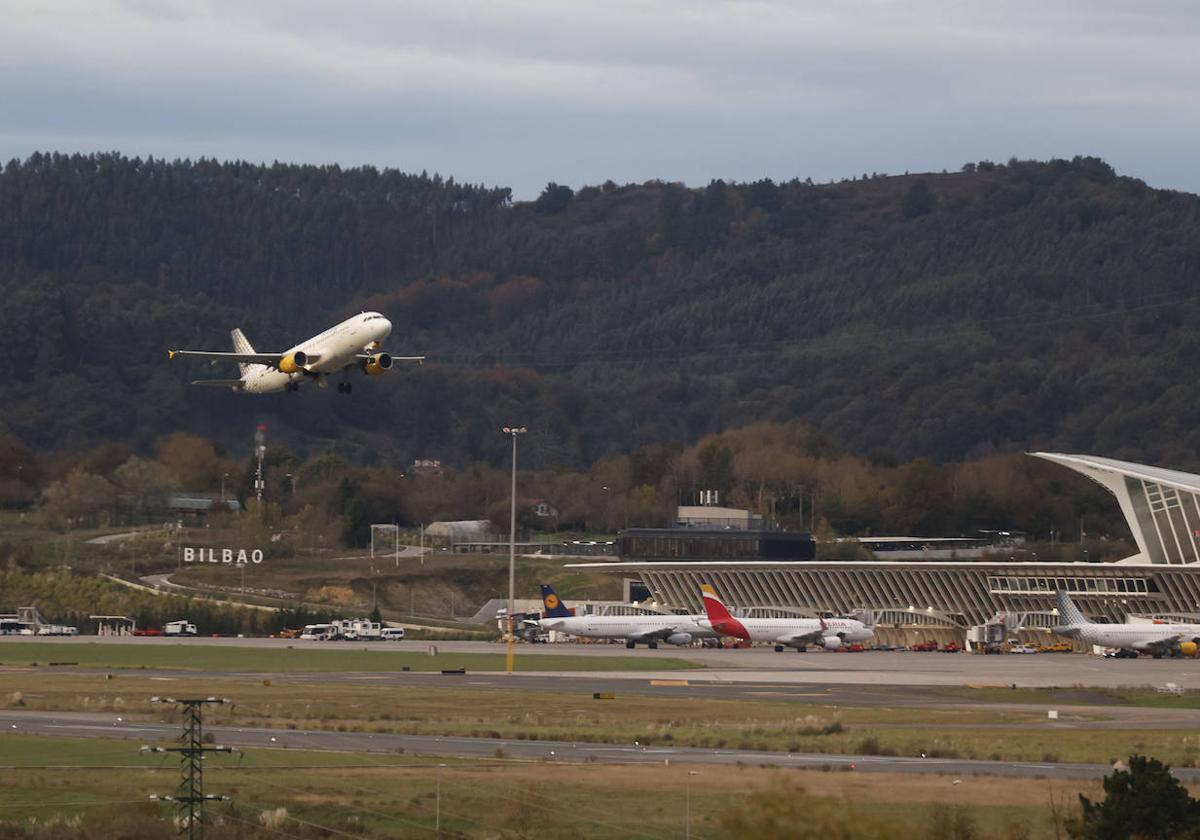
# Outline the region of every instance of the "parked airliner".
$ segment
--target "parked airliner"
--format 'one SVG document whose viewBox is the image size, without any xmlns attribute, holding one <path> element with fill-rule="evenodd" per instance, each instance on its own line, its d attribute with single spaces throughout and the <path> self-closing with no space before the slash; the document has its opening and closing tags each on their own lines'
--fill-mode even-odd
<svg viewBox="0 0 1200 840">
<path fill-rule="evenodd" d="M 1164 654 L 1194 656 L 1200 648 L 1200 625 L 1163 623 L 1135 623 L 1113 624 L 1095 623 L 1087 621 L 1066 591 L 1058 590 L 1055 596 L 1061 624 L 1052 628 L 1053 633 L 1094 645 L 1135 651 L 1139 653 L 1148 653 L 1154 658 L 1161 658 Z"/>
<path fill-rule="evenodd" d="M 874 636 L 872 629 L 858 620 L 842 618 L 736 618 L 732 616 L 711 585 L 703 584 L 701 589 L 707 616 L 701 623 L 726 636 L 730 636 L 749 641 L 773 642 L 777 652 L 783 651 L 785 647 L 792 647 L 803 652 L 810 643 L 832 651 L 845 644 L 872 640 Z"/>
<path fill-rule="evenodd" d="M 379 350 L 382 341 L 390 334 L 392 325 L 385 316 L 377 312 L 362 312 L 283 352 L 257 353 L 240 329 L 231 330 L 234 352 L 182 350 L 168 350 L 169 358 L 192 356 L 239 363 L 241 378 L 196 380 L 191 384 L 214 387 L 227 387 L 240 393 L 266 393 L 298 390 L 303 381 L 312 381 L 324 388 L 330 375 L 341 373 L 344 379 L 338 383 L 338 392 L 350 393 L 353 387 L 348 375 L 356 370 L 370 376 L 382 375 L 392 368 L 395 361 L 423 361 L 425 356 L 394 356 Z"/>
<path fill-rule="evenodd" d="M 688 645 L 694 638 L 715 638 L 716 634 L 710 629 L 699 624 L 700 616 L 686 615 L 654 614 L 589 616 L 577 616 L 565 606 L 550 586 L 543 584 L 541 590 L 545 614 L 537 623 L 539 627 L 581 637 L 605 639 L 623 639 L 627 648 L 633 648 L 640 642 L 653 650 L 661 640 L 674 645 Z"/>
</svg>

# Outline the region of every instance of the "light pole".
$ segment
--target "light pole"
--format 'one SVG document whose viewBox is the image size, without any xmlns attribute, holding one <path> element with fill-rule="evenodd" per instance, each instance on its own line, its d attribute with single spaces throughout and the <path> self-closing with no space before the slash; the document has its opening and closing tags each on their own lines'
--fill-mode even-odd
<svg viewBox="0 0 1200 840">
<path fill-rule="evenodd" d="M 220 500 L 223 504 L 225 501 L 225 483 L 230 473 L 224 472 L 221 477 L 221 483 Z"/>
<path fill-rule="evenodd" d="M 516 470 L 517 436 L 526 432 L 526 427 L 505 426 L 502 431 L 512 437 L 512 464 L 510 514 L 510 546 L 509 569 L 509 586 L 507 608 L 506 661 L 506 669 L 509 674 L 513 673 L 514 659 L 514 602 L 515 580 L 515 537 L 516 515 Z"/>
</svg>

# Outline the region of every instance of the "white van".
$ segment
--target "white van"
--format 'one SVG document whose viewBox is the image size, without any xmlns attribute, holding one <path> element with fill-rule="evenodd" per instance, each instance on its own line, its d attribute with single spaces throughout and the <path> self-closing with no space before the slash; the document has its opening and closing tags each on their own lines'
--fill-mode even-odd
<svg viewBox="0 0 1200 840">
<path fill-rule="evenodd" d="M 405 632 L 404 628 L 396 627 L 386 627 L 381 629 L 381 634 L 380 638 L 385 641 L 399 641 L 405 639 Z"/>
<path fill-rule="evenodd" d="M 314 624 L 305 626 L 300 636 L 301 640 L 317 640 L 324 641 L 338 638 L 339 632 L 335 625 L 329 624 Z"/>
</svg>

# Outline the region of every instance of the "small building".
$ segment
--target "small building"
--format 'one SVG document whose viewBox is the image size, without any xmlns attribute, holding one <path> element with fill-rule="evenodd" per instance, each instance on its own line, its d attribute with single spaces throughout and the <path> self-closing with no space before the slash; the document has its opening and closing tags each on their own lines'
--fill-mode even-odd
<svg viewBox="0 0 1200 840">
<path fill-rule="evenodd" d="M 435 546 L 451 548 L 457 545 L 472 543 L 486 543 L 498 541 L 499 537 L 495 532 L 492 523 L 488 520 L 461 520 L 459 521 L 440 521 L 429 524 L 425 529 L 425 537 Z"/>
<path fill-rule="evenodd" d="M 219 510 L 224 509 L 232 513 L 237 513 L 241 512 L 241 506 L 237 499 L 221 499 L 214 496 L 198 494 L 189 495 L 174 495 L 168 498 L 167 507 L 171 514 L 186 519 L 201 520 L 205 519 L 215 506 Z"/>
</svg>

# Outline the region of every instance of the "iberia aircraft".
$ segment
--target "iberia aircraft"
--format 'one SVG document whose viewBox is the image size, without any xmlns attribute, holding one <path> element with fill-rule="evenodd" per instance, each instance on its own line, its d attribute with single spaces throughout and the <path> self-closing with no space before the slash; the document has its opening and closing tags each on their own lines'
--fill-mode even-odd
<svg viewBox="0 0 1200 840">
<path fill-rule="evenodd" d="M 395 361 L 423 361 L 425 356 L 395 356 L 379 351 L 380 344 L 390 333 L 392 324 L 385 316 L 377 312 L 362 312 L 283 352 L 256 352 L 240 329 L 231 330 L 234 352 L 181 350 L 168 350 L 169 358 L 196 356 L 216 361 L 229 361 L 239 363 L 241 378 L 196 380 L 190 384 L 214 387 L 227 387 L 242 393 L 267 393 L 283 391 L 298 391 L 301 383 L 307 380 L 315 381 L 319 387 L 326 387 L 328 376 L 341 372 L 344 381 L 338 383 L 338 392 L 350 393 L 353 388 L 348 376 L 356 369 L 369 376 L 383 375 L 392 368 Z"/>
<path fill-rule="evenodd" d="M 732 616 L 711 585 L 704 584 L 700 587 L 708 619 L 699 622 L 724 636 L 730 636 L 749 641 L 773 642 L 776 652 L 781 652 L 788 646 L 803 652 L 811 643 L 829 650 L 835 650 L 844 644 L 871 640 L 874 635 L 872 629 L 858 620 L 843 618 L 737 618 Z"/>
</svg>

